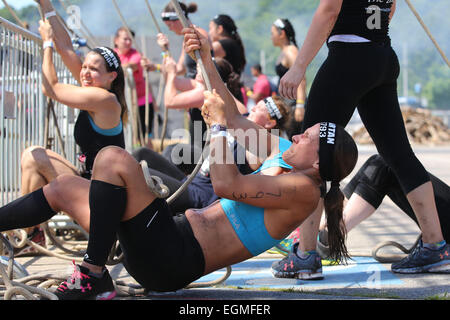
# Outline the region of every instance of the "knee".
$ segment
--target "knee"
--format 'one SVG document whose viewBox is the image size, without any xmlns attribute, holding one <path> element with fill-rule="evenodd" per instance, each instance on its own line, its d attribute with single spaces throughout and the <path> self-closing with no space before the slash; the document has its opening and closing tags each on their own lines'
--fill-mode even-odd
<svg viewBox="0 0 450 320">
<path fill-rule="evenodd" d="M 39 159 L 42 159 L 42 155 L 46 153 L 44 148 L 37 146 L 33 146 L 25 149 L 22 154 L 21 159 L 21 166 L 22 170 L 32 169 L 35 168 L 37 169 L 39 164 L 42 161 Z"/>
<path fill-rule="evenodd" d="M 98 153 L 94 162 L 94 171 L 108 172 L 113 173 L 121 173 L 121 171 L 125 169 L 132 163 L 136 163 L 136 160 L 125 150 L 121 148 L 113 146 L 109 146 L 104 148 Z"/>
<path fill-rule="evenodd" d="M 73 184 L 74 180 L 81 178 L 73 175 L 66 174 L 62 174 L 57 177 L 44 187 L 44 193 L 47 200 L 50 206 L 56 211 L 61 211 L 65 204 L 64 201 L 66 192 L 71 192 L 74 190 L 69 190 Z"/>
</svg>

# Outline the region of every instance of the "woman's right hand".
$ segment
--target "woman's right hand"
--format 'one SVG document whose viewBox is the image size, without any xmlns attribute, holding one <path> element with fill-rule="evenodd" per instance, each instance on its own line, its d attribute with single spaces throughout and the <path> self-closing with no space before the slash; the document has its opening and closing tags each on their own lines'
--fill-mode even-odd
<svg viewBox="0 0 450 320">
<path fill-rule="evenodd" d="M 184 35 L 184 42 L 183 44 L 185 52 L 189 54 L 195 61 L 196 59 L 194 52 L 198 50 L 202 59 L 211 59 L 211 49 L 209 39 L 203 35 L 195 28 L 185 28 L 181 31 Z"/>
<path fill-rule="evenodd" d="M 164 74 L 176 74 L 177 72 L 177 64 L 175 60 L 171 57 L 166 57 L 163 62 L 163 70 Z"/>
<path fill-rule="evenodd" d="M 222 98 L 218 95 L 214 89 L 212 93 L 209 91 L 204 91 L 204 103 L 202 107 L 202 115 L 206 123 L 210 126 L 214 124 L 218 124 L 226 126 L 227 122 L 226 119 L 225 108 L 225 104 Z"/>
<path fill-rule="evenodd" d="M 54 39 L 53 29 L 52 28 L 48 20 L 42 21 L 44 20 L 40 20 L 39 23 L 39 31 L 41 35 L 41 37 L 44 42 L 47 41 L 53 41 Z"/>
</svg>

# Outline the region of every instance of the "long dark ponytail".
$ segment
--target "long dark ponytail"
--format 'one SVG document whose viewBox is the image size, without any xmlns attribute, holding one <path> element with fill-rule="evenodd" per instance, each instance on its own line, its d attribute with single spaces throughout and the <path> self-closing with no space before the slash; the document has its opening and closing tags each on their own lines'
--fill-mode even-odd
<svg viewBox="0 0 450 320">
<path fill-rule="evenodd" d="M 125 95 L 125 78 L 123 69 L 121 66 L 120 58 L 117 53 L 110 48 L 106 47 L 102 47 L 100 48 L 94 48 L 92 51 L 102 56 L 105 60 L 105 64 L 108 72 L 116 72 L 117 76 L 113 82 L 112 81 L 110 92 L 114 93 L 118 101 L 121 106 L 121 119 L 124 126 L 128 121 L 128 109 L 126 100 Z M 112 54 L 118 63 L 116 64 L 108 61 L 108 54 Z"/>
<path fill-rule="evenodd" d="M 328 236 L 328 242 L 330 249 L 330 258 L 337 261 L 345 262 L 349 257 L 345 241 L 347 232 L 343 220 L 343 206 L 344 196 L 340 188 L 340 181 L 350 174 L 353 170 L 356 164 L 358 157 L 358 150 L 356 144 L 351 136 L 347 133 L 343 127 L 330 123 L 321 123 L 320 138 L 319 161 L 319 170 L 323 181 L 330 181 L 331 185 L 329 190 L 324 197 L 324 205 L 327 222 Z"/>
<path fill-rule="evenodd" d="M 226 36 L 236 41 L 239 47 L 241 60 L 239 66 L 236 67 L 234 71 L 240 75 L 243 71 L 247 62 L 245 56 L 245 48 L 242 40 L 238 32 L 238 29 L 233 19 L 229 15 L 221 14 L 216 16 L 213 20 L 216 25 L 220 25 L 222 26 Z"/>
</svg>

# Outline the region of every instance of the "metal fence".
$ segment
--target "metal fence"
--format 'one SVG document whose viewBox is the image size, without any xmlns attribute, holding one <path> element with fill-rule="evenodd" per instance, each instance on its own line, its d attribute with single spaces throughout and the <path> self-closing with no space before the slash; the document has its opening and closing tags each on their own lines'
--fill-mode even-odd
<svg viewBox="0 0 450 320">
<path fill-rule="evenodd" d="M 43 94 L 41 89 L 42 79 L 41 75 L 42 59 L 42 38 L 0 17 L 0 205 L 4 205 L 20 196 L 21 177 L 20 162 L 22 152 L 29 146 L 42 146 L 57 152 L 76 165 L 77 146 L 74 140 L 73 131 L 78 111 L 56 102 L 48 100 Z M 76 84 L 76 82 L 58 54 L 54 53 L 54 62 L 59 81 L 65 83 Z M 127 147 L 132 144 L 130 126 L 126 126 L 125 132 Z M 128 101 L 131 95 L 128 87 Z"/>
</svg>

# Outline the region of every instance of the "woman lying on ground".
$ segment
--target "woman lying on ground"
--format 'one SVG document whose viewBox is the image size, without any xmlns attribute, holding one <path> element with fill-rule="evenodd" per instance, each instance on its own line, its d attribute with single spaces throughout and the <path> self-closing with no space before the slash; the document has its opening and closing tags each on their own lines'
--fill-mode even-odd
<svg viewBox="0 0 450 320">
<path fill-rule="evenodd" d="M 179 144 L 171 150 L 170 158 L 177 157 L 170 161 L 163 156 L 147 148 L 141 148 L 133 152 L 133 155 L 139 163 L 144 159 L 148 164 L 150 174 L 161 178 L 170 191 L 170 196 L 181 187 L 181 186 L 187 179 L 186 173 L 179 169 L 178 164 L 184 168 L 185 164 L 189 160 L 179 154 L 189 154 L 189 147 L 185 153 L 184 147 L 188 146 Z M 219 198 L 214 192 L 211 181 L 209 165 L 209 158 L 204 161 L 200 170 L 184 192 L 172 202 L 169 207 L 173 213 L 184 211 L 190 208 L 202 208 L 208 206 Z M 281 97 L 269 97 L 255 105 L 247 118 L 276 135 L 281 134 L 285 131 L 285 127 L 289 122 L 289 108 Z M 253 158 L 250 153 L 243 148 L 233 137 L 229 136 L 228 141 L 230 147 L 234 154 L 234 159 L 241 174 L 249 174 L 257 170 L 263 174 L 272 175 L 272 171 L 279 172 L 273 168 L 289 167 L 280 158 L 279 161 L 273 161 L 273 166 L 261 168 L 261 163 L 254 163 Z"/>
<path fill-rule="evenodd" d="M 333 183 L 325 198 L 331 253 L 336 258 L 345 258 L 344 231 L 341 224 L 343 197 L 338 183 L 353 170 L 357 160 L 357 146 L 349 134 L 342 128 L 332 123 L 317 124 L 306 130 L 304 134 L 294 137 L 292 144 L 281 158 L 293 168 L 278 176 L 244 175 L 239 173 L 226 140 L 227 124 L 230 128 L 245 128 L 257 132 L 256 139 L 244 138 L 247 144 L 260 146 L 255 152 L 263 163 L 279 154 L 280 139 L 240 115 L 231 96 L 221 81 L 208 54 L 201 50 L 209 71 L 212 85 L 216 84 L 220 94 L 207 92 L 202 112 L 211 127 L 210 172 L 215 193 L 223 199 L 203 209 L 187 210 L 184 215 L 173 216 L 165 201 L 156 197 L 148 187 L 139 164 L 127 151 L 116 147 L 107 147 L 100 152 L 95 161 L 92 181 L 74 176 L 61 176 L 45 187 L 15 201 L 0 209 L 0 230 L 15 229 L 45 221 L 61 210 L 68 213 L 90 232 L 87 253 L 81 266 L 76 266 L 73 275 L 59 286 L 56 293 L 60 299 L 87 299 L 91 298 L 110 299 L 115 296 L 114 287 L 105 264 L 117 232 L 124 254 L 124 265 L 131 276 L 146 289 L 154 291 L 172 291 L 182 288 L 204 275 L 255 256 L 270 248 L 286 236 L 315 210 L 320 197 L 320 186 L 328 180 Z M 186 29 L 186 52 L 202 49 L 203 39 L 193 29 Z"/>
</svg>

